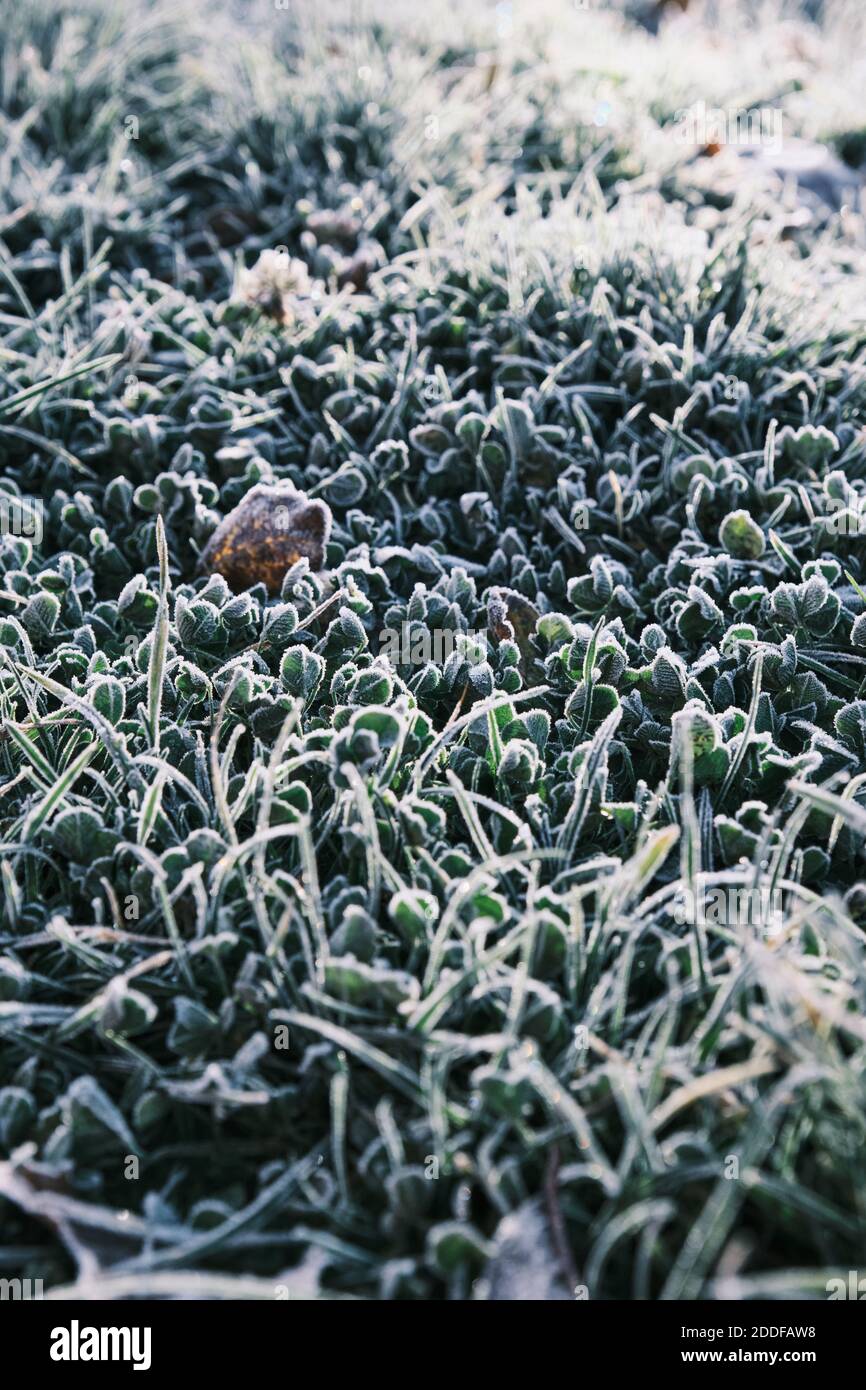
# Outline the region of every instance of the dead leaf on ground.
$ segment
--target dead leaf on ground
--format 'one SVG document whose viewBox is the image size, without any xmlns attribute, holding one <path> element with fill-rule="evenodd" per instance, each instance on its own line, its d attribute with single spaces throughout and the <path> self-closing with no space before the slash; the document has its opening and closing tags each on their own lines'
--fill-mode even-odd
<svg viewBox="0 0 866 1390">
<path fill-rule="evenodd" d="M 488 630 L 497 641 L 509 640 L 515 642 L 521 654 L 520 668 L 524 676 L 539 665 L 531 640 L 540 614 L 533 604 L 521 594 L 508 588 L 495 588 L 490 591 L 487 602 Z"/>
<path fill-rule="evenodd" d="M 199 570 L 204 573 L 220 573 L 237 592 L 262 581 L 271 595 L 279 593 L 286 571 L 303 558 L 308 559 L 312 571 L 323 569 L 332 519 L 330 510 L 322 500 L 309 498 L 286 480 L 276 484 L 257 484 L 224 519 L 205 546 L 199 562 Z"/>
</svg>

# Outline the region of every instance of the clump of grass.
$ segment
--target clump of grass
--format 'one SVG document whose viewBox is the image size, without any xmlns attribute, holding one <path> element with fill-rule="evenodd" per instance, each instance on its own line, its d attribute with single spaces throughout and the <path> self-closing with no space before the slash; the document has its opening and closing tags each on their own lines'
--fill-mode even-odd
<svg viewBox="0 0 866 1390">
<path fill-rule="evenodd" d="M 580 66 L 547 11 L 503 32 L 503 7 L 471 17 L 456 36 L 392 9 L 361 30 L 327 7 L 312 30 L 284 13 L 148 11 L 138 20 L 98 4 L 20 9 L 3 34 L 0 244 L 2 505 L 7 518 L 43 502 L 40 528 L 6 526 L 0 547 L 0 1034 L 2 1271 L 92 1293 L 347 1294 L 369 1297 L 813 1297 L 863 1250 L 866 732 L 863 513 L 863 264 L 857 211 L 779 224 L 772 190 L 708 199 L 692 155 L 667 139 L 675 108 L 695 98 L 712 55 L 715 101 L 756 101 L 779 67 L 721 67 L 711 18 L 688 20 L 698 58 L 662 108 L 652 86 L 677 49 L 670 27 L 651 40 L 624 15 L 568 13 L 584 41 Z M 247 588 L 201 569 L 220 525 L 258 485 L 319 518 L 314 564 L 303 547 L 278 584 L 244 566 Z M 805 69 L 781 96 L 797 131 L 852 148 L 853 114 L 840 95 L 822 130 L 798 97 L 829 82 L 840 30 L 789 16 Z M 383 655 L 383 633 L 406 633 L 396 661 Z M 232 294 L 268 270 L 267 294 Z"/>
</svg>

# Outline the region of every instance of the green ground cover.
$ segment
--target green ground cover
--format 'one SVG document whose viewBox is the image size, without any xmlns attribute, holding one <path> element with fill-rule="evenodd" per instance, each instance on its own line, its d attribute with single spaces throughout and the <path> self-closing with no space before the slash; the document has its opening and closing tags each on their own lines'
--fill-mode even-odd
<svg viewBox="0 0 866 1390">
<path fill-rule="evenodd" d="M 858 4 L 700 7 L 659 18 L 650 5 L 446 4 L 127 6 L 21 0 L 0 19 L 0 864 L 0 1275 L 107 1292 L 206 1291 L 225 1296 L 710 1298 L 825 1295 L 827 1279 L 862 1266 L 866 1223 L 866 873 L 865 241 L 860 201 L 864 18 Z M 217 529 L 257 484 L 284 508 L 285 564 L 211 572 Z M 776 112 L 755 146 L 683 137 L 681 113 L 699 101 L 711 112 Z"/>
</svg>

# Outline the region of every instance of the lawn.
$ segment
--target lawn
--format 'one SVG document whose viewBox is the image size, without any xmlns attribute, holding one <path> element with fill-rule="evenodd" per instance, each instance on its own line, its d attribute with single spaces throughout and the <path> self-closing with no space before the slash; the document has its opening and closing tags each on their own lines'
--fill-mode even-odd
<svg viewBox="0 0 866 1390">
<path fill-rule="evenodd" d="M 866 1230 L 866 395 L 865 58 L 866 16 L 856 0 L 736 4 L 529 0 L 475 5 L 397 0 L 140 4 L 20 0 L 0 17 L 0 1272 L 72 1295 L 372 1299 L 820 1299 L 862 1264 Z"/>
</svg>

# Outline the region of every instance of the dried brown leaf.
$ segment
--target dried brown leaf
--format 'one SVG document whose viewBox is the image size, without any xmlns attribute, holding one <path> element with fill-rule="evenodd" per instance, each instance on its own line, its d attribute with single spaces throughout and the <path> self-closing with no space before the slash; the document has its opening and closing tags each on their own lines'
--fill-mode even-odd
<svg viewBox="0 0 866 1390">
<path fill-rule="evenodd" d="M 308 559 L 312 571 L 323 569 L 332 519 L 330 510 L 322 500 L 309 498 L 286 480 L 277 483 L 256 485 L 225 518 L 211 537 L 201 555 L 199 567 L 203 573 L 220 573 L 237 592 L 262 581 L 271 595 L 279 593 L 286 570 L 303 558 Z"/>
<path fill-rule="evenodd" d="M 489 591 L 487 606 L 489 632 L 498 641 L 509 640 L 515 642 L 521 654 L 521 670 L 525 677 L 538 663 L 531 639 L 540 614 L 532 603 L 516 591 L 505 588 L 496 588 Z"/>
</svg>

